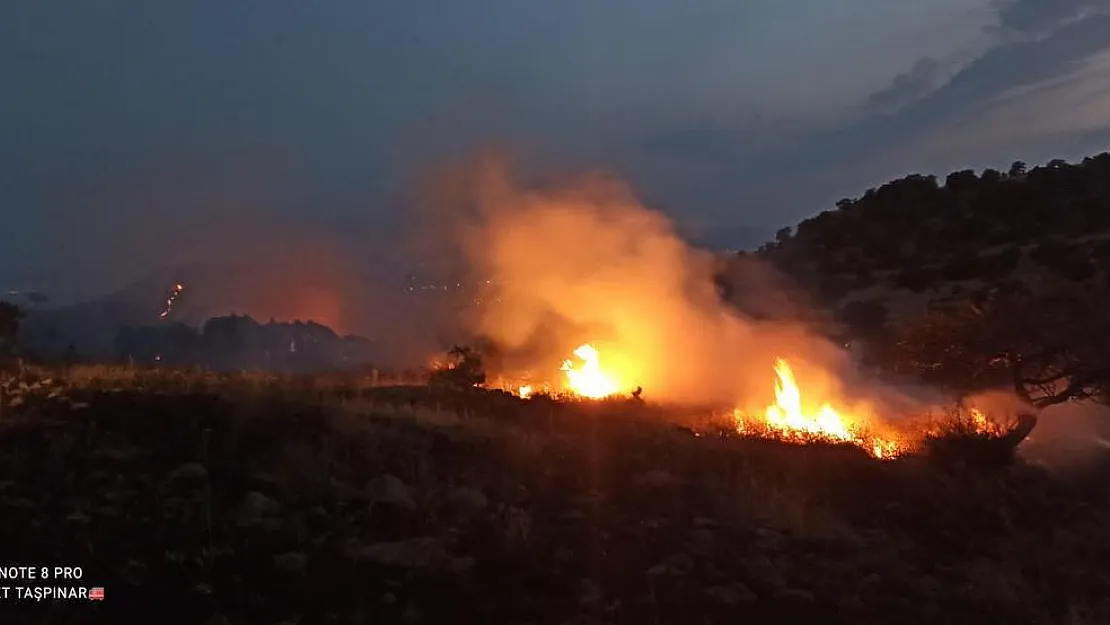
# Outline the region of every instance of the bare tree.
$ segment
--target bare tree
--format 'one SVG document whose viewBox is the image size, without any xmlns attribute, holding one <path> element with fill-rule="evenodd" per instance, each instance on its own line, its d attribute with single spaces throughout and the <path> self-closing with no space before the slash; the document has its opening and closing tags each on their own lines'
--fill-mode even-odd
<svg viewBox="0 0 1110 625">
<path fill-rule="evenodd" d="M 1110 316 L 1104 310 L 1110 294 L 1102 287 L 1064 285 L 1050 292 L 1033 293 L 1024 289 L 1010 290 L 996 289 L 978 296 L 937 303 L 920 322 L 901 329 L 892 343 L 888 361 L 898 370 L 919 375 L 927 381 L 965 393 L 1004 386 L 1038 409 L 1078 399 L 1107 400 L 1110 380 Z M 1036 425 L 1036 413 L 1018 415 L 1018 423 L 1009 437 L 1015 445 L 1025 438 Z"/>
</svg>

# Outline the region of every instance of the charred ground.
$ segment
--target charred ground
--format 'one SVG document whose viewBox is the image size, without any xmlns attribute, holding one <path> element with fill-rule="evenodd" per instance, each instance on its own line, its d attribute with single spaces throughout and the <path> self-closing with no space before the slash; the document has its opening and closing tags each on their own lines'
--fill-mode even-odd
<svg viewBox="0 0 1110 625">
<path fill-rule="evenodd" d="M 79 563 L 89 583 L 107 588 L 102 605 L 5 605 L 14 622 L 135 622 L 536 623 L 766 623 L 1106 622 L 1109 500 L 1097 474 L 1069 482 L 1020 463 L 983 468 L 921 456 L 883 462 L 847 446 L 796 445 L 723 436 L 700 424 L 698 437 L 655 407 L 635 401 L 560 404 L 543 398 L 524 401 L 495 391 L 460 394 L 416 388 L 366 389 L 332 383 L 160 373 L 129 380 L 87 380 L 78 386 L 39 382 L 22 390 L 24 401 L 0 420 L 0 504 L 9 561 Z"/>
</svg>

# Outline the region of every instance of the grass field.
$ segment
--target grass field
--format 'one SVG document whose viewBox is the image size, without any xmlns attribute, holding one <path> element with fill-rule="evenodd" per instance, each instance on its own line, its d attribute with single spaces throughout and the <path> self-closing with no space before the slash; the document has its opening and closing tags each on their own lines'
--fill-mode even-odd
<svg viewBox="0 0 1110 625">
<path fill-rule="evenodd" d="M 525 401 L 496 392 L 447 397 L 418 388 L 362 388 L 333 381 L 76 368 L 63 375 L 39 371 L 5 382 L 0 417 L 0 499 L 4 563 L 81 565 L 85 585 L 106 587 L 103 603 L 4 603 L 4 623 L 630 623 L 1110 623 L 1110 495 L 1104 470 L 1064 479 L 1019 462 L 985 468 L 921 455 L 877 462 L 855 447 L 745 439 L 676 427 L 672 414 L 638 402 L 560 403 L 541 398 Z"/>
</svg>

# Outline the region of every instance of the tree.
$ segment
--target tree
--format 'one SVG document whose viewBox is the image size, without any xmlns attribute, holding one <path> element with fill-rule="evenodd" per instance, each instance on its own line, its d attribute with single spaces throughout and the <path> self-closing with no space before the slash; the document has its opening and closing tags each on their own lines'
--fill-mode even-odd
<svg viewBox="0 0 1110 625">
<path fill-rule="evenodd" d="M 998 170 L 991 168 L 986 168 L 982 173 L 980 178 L 983 182 L 992 184 L 999 182 L 1002 178 L 1002 174 Z"/>
<path fill-rule="evenodd" d="M 434 371 L 429 382 L 431 386 L 458 391 L 465 390 L 484 384 L 486 380 L 486 375 L 482 358 L 478 351 L 468 346 L 455 345 L 448 353 L 449 363 L 445 366 Z"/>
<path fill-rule="evenodd" d="M 1020 177 L 1025 175 L 1027 171 L 1027 165 L 1022 161 L 1014 161 L 1009 170 L 1008 176 L 1012 178 Z"/>
<path fill-rule="evenodd" d="M 1078 399 L 1093 399 L 1106 402 L 1110 388 L 1110 315 L 1091 310 L 1091 302 L 1105 301 L 1110 292 L 1092 293 L 1080 287 L 1065 285 L 1050 293 L 1034 293 L 1021 288 L 1010 292 L 996 289 L 970 297 L 956 299 L 935 305 L 924 319 L 900 330 L 892 343 L 888 364 L 900 372 L 916 374 L 928 381 L 964 393 L 1008 386 L 1019 397 L 1038 409 Z M 1021 415 L 1011 437 L 1015 445 L 1025 438 L 1036 424 L 1036 414 Z"/>
<path fill-rule="evenodd" d="M 25 318 L 24 312 L 17 306 L 5 301 L 0 301 L 0 354 L 9 354 L 15 346 L 18 336 L 21 321 Z"/>
</svg>

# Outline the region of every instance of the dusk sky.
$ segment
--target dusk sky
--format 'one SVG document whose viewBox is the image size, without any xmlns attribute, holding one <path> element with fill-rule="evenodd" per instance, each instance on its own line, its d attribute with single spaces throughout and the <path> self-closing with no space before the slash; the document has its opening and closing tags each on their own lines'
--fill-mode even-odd
<svg viewBox="0 0 1110 625">
<path fill-rule="evenodd" d="M 0 284 L 91 295 L 123 284 L 163 265 L 245 249 L 280 254 L 299 236 L 367 252 L 392 237 L 413 187 L 434 166 L 494 143 L 511 146 L 532 169 L 605 168 L 624 176 L 644 199 L 714 246 L 743 247 L 891 178 L 914 172 L 936 173 L 1094 154 L 1110 146 L 1110 0 L 702 0 L 691 2 L 652 0 L 498 0 L 385 2 L 380 0 L 103 1 L 5 0 L 0 9 L 0 219 Z"/>
</svg>

